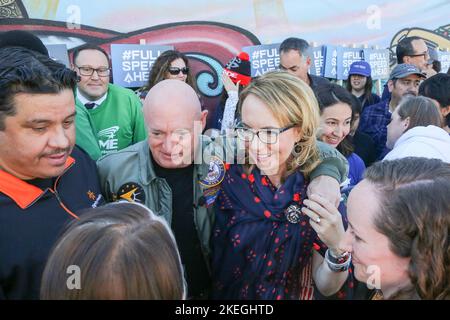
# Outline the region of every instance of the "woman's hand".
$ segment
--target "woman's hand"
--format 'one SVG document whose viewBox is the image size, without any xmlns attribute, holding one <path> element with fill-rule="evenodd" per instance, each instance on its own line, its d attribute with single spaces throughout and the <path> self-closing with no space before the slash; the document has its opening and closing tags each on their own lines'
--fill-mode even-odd
<svg viewBox="0 0 450 320">
<path fill-rule="evenodd" d="M 226 91 L 229 93 L 230 91 L 234 91 L 238 92 L 239 90 L 240 79 L 235 85 L 225 70 L 223 70 L 222 75 L 222 82 Z"/>
<path fill-rule="evenodd" d="M 324 244 L 329 248 L 334 255 L 338 255 L 344 252 L 339 249 L 340 242 L 344 237 L 345 232 L 341 215 L 334 205 L 322 196 L 315 194 L 309 197 L 309 199 L 305 199 L 303 203 L 306 207 L 302 207 L 302 212 L 310 217 L 310 224 Z"/>
</svg>

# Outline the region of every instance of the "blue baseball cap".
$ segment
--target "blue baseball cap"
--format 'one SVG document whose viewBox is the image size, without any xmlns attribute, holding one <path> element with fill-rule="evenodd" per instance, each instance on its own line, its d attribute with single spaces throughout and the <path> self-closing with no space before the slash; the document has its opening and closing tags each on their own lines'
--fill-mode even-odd
<svg viewBox="0 0 450 320">
<path fill-rule="evenodd" d="M 367 77 L 371 76 L 371 69 L 370 64 L 365 61 L 356 61 L 351 64 L 349 72 L 349 76 L 352 75 L 359 75 Z"/>
</svg>

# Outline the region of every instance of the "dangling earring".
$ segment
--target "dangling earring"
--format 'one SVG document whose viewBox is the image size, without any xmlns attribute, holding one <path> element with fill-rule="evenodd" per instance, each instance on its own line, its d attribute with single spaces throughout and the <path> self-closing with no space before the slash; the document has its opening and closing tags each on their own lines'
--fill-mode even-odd
<svg viewBox="0 0 450 320">
<path fill-rule="evenodd" d="M 300 141 L 298 141 L 294 144 L 293 153 L 296 157 L 297 156 L 299 155 L 302 149 L 302 146 L 300 145 Z"/>
</svg>

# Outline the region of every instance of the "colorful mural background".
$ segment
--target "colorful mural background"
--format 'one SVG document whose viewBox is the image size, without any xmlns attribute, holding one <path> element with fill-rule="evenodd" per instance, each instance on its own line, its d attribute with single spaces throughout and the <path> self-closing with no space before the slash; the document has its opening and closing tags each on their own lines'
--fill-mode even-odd
<svg viewBox="0 0 450 320">
<path fill-rule="evenodd" d="M 426 39 L 430 46 L 450 50 L 450 0 L 420 0 L 398 1 L 367 0 L 353 1 L 324 0 L 312 2 L 289 0 L 238 0 L 218 1 L 192 0 L 188 1 L 138 0 L 21 0 L 0 0 L 0 31 L 17 29 L 30 30 L 40 37 L 46 44 L 63 43 L 72 49 L 86 42 L 95 42 L 109 51 L 111 43 L 126 43 L 169 44 L 189 55 L 206 108 L 213 111 L 222 88 L 218 80 L 217 73 L 224 64 L 245 46 L 263 43 L 277 43 L 289 36 L 297 36 L 318 44 L 342 44 L 360 46 L 377 46 L 381 48 L 390 48 L 394 53 L 397 42 L 406 35 L 418 35 Z"/>
</svg>

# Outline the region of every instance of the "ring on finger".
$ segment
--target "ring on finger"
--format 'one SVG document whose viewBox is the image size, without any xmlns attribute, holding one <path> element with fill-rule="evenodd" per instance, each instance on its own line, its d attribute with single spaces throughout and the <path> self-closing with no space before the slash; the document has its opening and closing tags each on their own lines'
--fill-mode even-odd
<svg viewBox="0 0 450 320">
<path fill-rule="evenodd" d="M 316 220 L 316 223 L 320 223 L 321 220 L 319 216 Z"/>
</svg>

